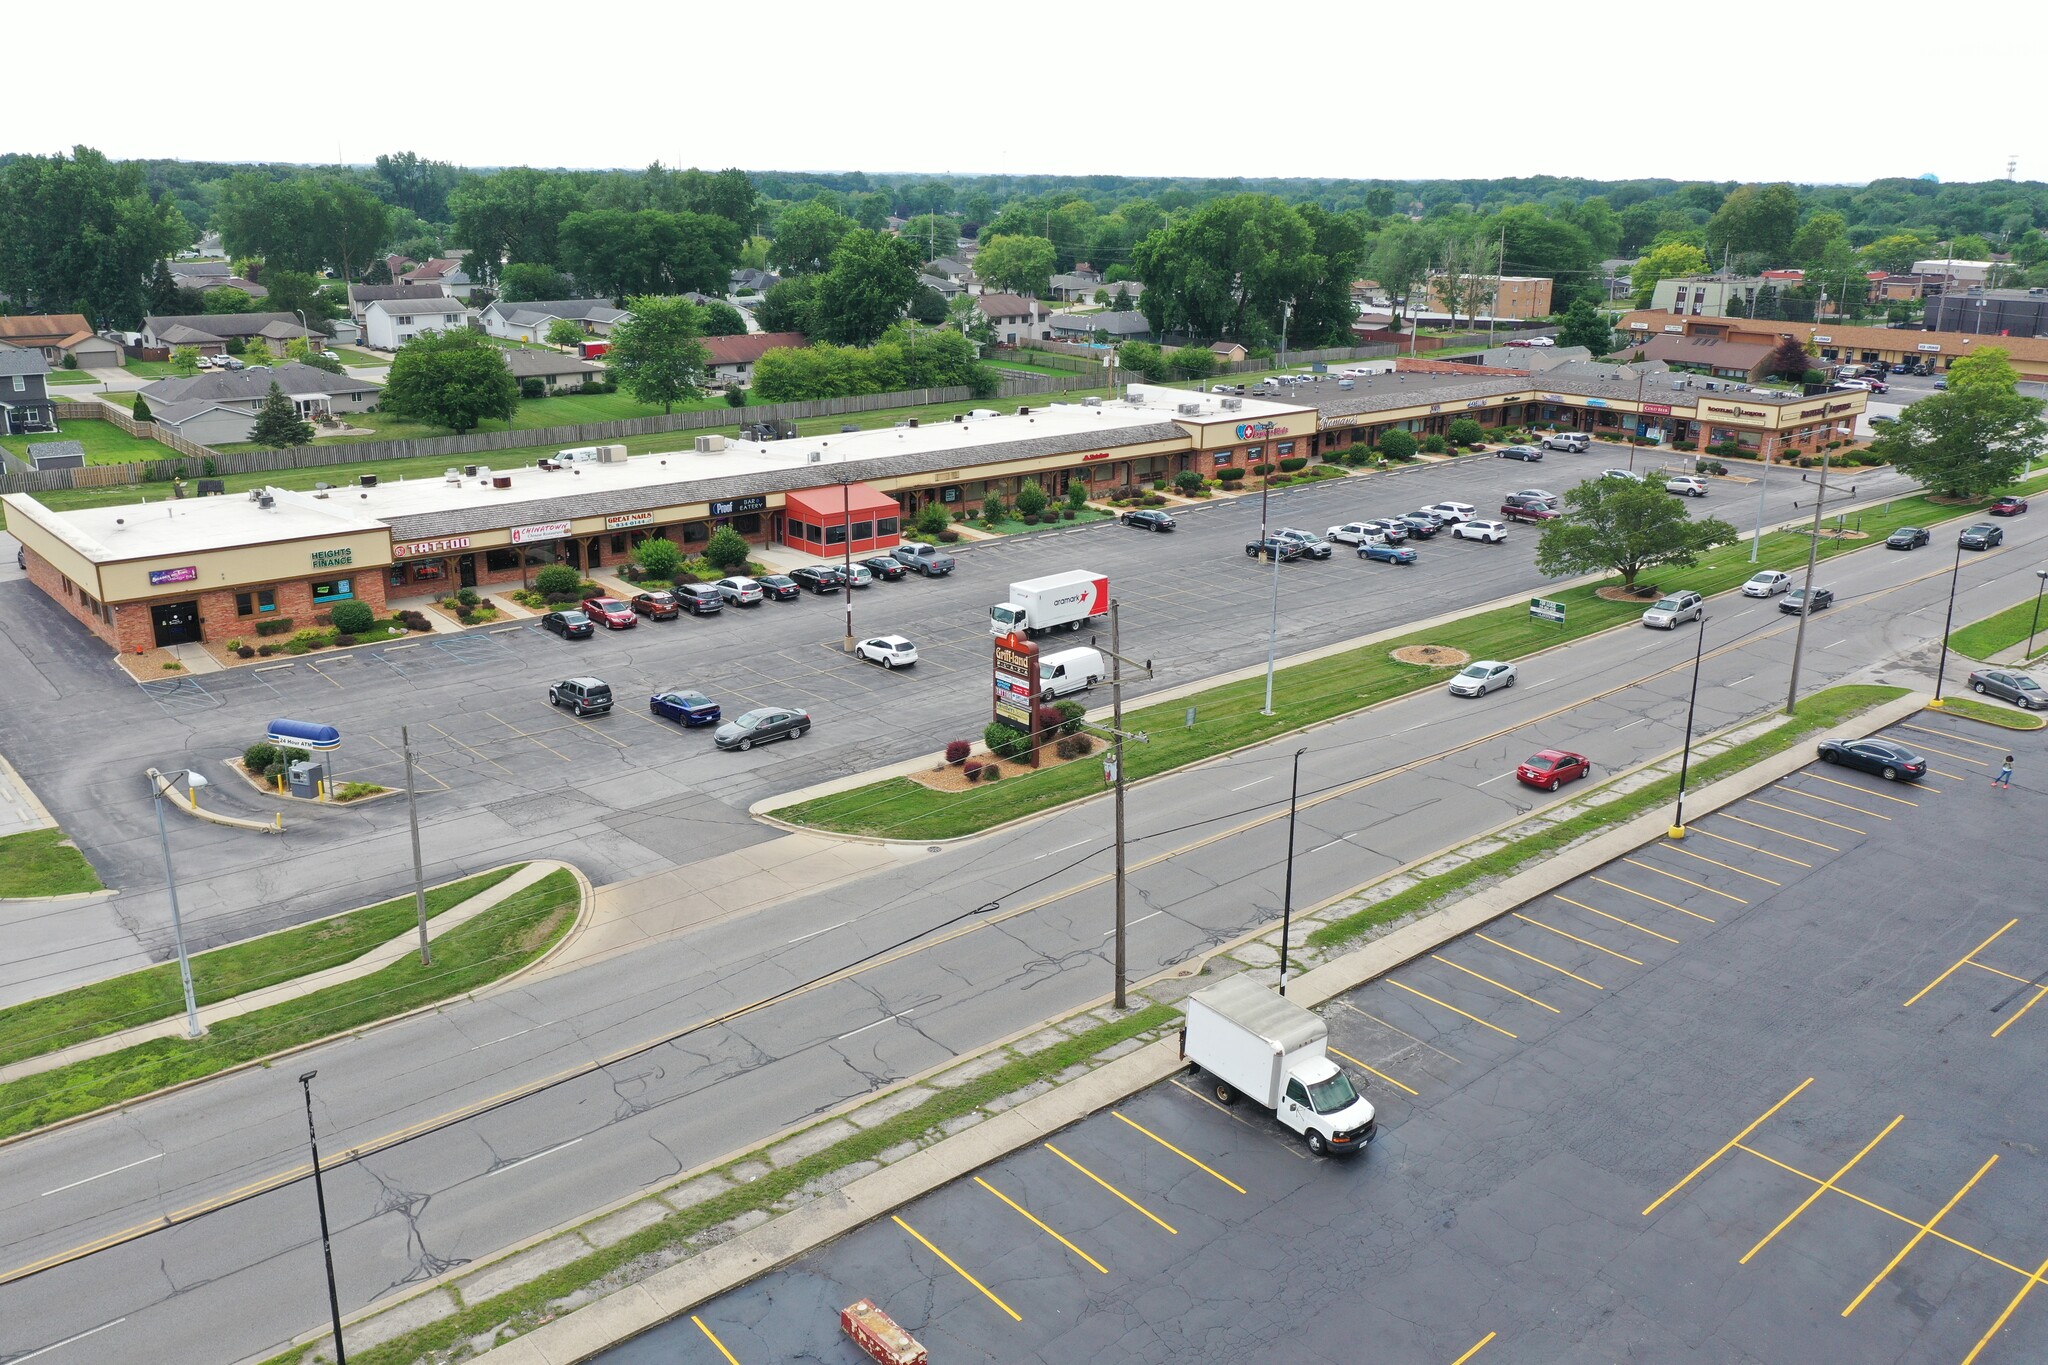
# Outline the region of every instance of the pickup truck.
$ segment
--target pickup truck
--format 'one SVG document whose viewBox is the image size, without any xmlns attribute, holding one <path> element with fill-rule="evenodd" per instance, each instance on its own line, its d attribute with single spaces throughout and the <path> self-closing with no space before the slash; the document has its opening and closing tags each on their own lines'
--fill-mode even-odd
<svg viewBox="0 0 2048 1365">
<path fill-rule="evenodd" d="M 1266 540 L 1249 542 L 1245 547 L 1247 557 L 1257 558 L 1269 554 L 1277 557 L 1280 562 L 1290 562 L 1300 559 L 1303 553 L 1302 547 L 1294 542 L 1269 536 Z"/>
<path fill-rule="evenodd" d="M 1501 517 L 1511 521 L 1547 521 L 1561 515 L 1556 508 L 1534 500 L 1519 500 L 1510 497 L 1500 508 Z"/>
<path fill-rule="evenodd" d="M 907 542 L 892 548 L 892 556 L 912 571 L 927 576 L 943 576 L 952 572 L 955 567 L 955 561 L 939 547 L 927 543 Z"/>
<path fill-rule="evenodd" d="M 1242 1094 L 1272 1112 L 1280 1123 L 1303 1136 L 1310 1151 L 1320 1156 L 1357 1154 L 1369 1144 L 1378 1131 L 1374 1106 L 1359 1093 L 1350 1076 L 1327 1057 L 1327 1026 L 1321 1017 L 1240 975 L 1227 978 L 1189 996 L 1180 1050 L 1192 1069 L 1209 1075 L 1208 1091 L 1225 1106 Z"/>
</svg>

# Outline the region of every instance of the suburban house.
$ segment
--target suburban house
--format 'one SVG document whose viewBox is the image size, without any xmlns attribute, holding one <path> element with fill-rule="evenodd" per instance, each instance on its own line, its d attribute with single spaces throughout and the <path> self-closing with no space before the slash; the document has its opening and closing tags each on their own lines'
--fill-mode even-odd
<svg viewBox="0 0 2048 1365">
<path fill-rule="evenodd" d="M 922 268 L 922 273 L 950 282 L 954 287 L 953 293 L 975 293 L 979 285 L 970 264 L 956 257 L 943 256 L 926 263 Z"/>
<path fill-rule="evenodd" d="M 799 348 L 808 344 L 805 335 L 799 332 L 764 332 L 737 336 L 705 337 L 700 339 L 709 357 L 708 374 L 713 384 L 745 385 L 751 382 L 755 363 L 768 351 L 783 348 Z"/>
<path fill-rule="evenodd" d="M 1244 361 L 1248 355 L 1246 348 L 1238 343 L 1226 341 L 1217 341 L 1207 348 L 1221 363 L 1236 363 Z"/>
<path fill-rule="evenodd" d="M 615 306 L 610 298 L 515 302 L 495 301 L 486 307 L 479 316 L 485 331 L 492 336 L 528 342 L 544 342 L 550 326 L 557 320 L 566 319 L 577 322 L 586 335 L 606 336 L 614 324 L 627 315 Z"/>
<path fill-rule="evenodd" d="M 50 366 L 60 365 L 66 354 L 75 355 L 79 366 L 87 368 L 107 368 L 125 365 L 125 355 L 118 341 L 94 333 L 83 315 L 75 314 L 0 316 L 0 343 L 39 350 Z"/>
<path fill-rule="evenodd" d="M 460 299 L 442 295 L 431 299 L 373 300 L 365 305 L 363 324 L 364 342 L 373 349 L 395 351 L 418 335 L 428 332 L 447 332 L 465 329 L 469 315 L 467 305 Z"/>
<path fill-rule="evenodd" d="M 561 352 L 520 348 L 507 350 L 503 355 L 514 378 L 522 383 L 530 379 L 538 379 L 547 394 L 580 389 L 587 381 L 602 380 L 605 372 L 603 367 Z"/>
<path fill-rule="evenodd" d="M 1038 300 L 1011 293 L 983 293 L 976 297 L 975 305 L 992 326 L 997 344 L 1014 345 L 1020 341 L 1050 338 L 1050 318 Z"/>
<path fill-rule="evenodd" d="M 352 285 L 347 288 L 349 316 L 360 326 L 363 322 L 366 308 L 373 301 L 416 301 L 433 302 L 451 297 L 446 290 L 437 285 Z"/>
<path fill-rule="evenodd" d="M 919 276 L 919 283 L 925 287 L 932 289 L 949 301 L 963 293 L 965 287 L 946 277 L 926 273 Z"/>
<path fill-rule="evenodd" d="M 752 296 L 764 294 L 780 282 L 780 277 L 775 273 L 753 268 L 744 268 L 731 271 L 729 281 L 732 294 L 736 296 Z"/>
<path fill-rule="evenodd" d="M 300 416 L 309 420 L 323 415 L 364 411 L 378 403 L 381 385 L 294 362 L 275 367 L 251 367 L 243 370 L 161 380 L 140 390 L 154 421 L 188 439 L 205 445 L 249 441 L 257 413 L 274 381 L 291 398 Z"/>
<path fill-rule="evenodd" d="M 1143 313 L 1134 309 L 1123 312 L 1057 313 L 1049 317 L 1049 329 L 1054 340 L 1083 344 L 1110 343 L 1135 340 L 1149 341 L 1154 339 L 1149 321 Z"/>
<path fill-rule="evenodd" d="M 467 299 L 476 289 L 476 283 L 463 268 L 462 255 L 458 253 L 434 258 L 416 265 L 401 274 L 394 272 L 394 281 L 400 285 L 437 287 L 452 297 Z"/>
<path fill-rule="evenodd" d="M 300 325 L 293 313 L 259 313 L 152 316 L 145 317 L 141 343 L 148 349 L 194 347 L 203 355 L 224 355 L 230 338 L 241 338 L 246 344 L 264 344 L 273 355 L 281 356 L 289 341 L 316 338 L 324 346 L 325 336 Z"/>
<path fill-rule="evenodd" d="M 57 430 L 53 403 L 48 393 L 49 366 L 41 350 L 12 346 L 0 346 L 0 432 L 12 435 L 34 432 L 53 432 Z"/>
<path fill-rule="evenodd" d="M 1091 299 L 1096 291 L 1105 287 L 1102 274 L 1086 263 L 1079 263 L 1072 272 L 1053 275 L 1050 281 L 1050 292 L 1054 298 L 1064 301 L 1086 301 Z"/>
<path fill-rule="evenodd" d="M 267 288 L 234 274 L 230 264 L 222 261 L 170 261 L 167 266 L 173 281 L 181 288 L 202 291 L 224 287 L 234 288 L 254 299 L 261 299 L 269 296 Z"/>
</svg>

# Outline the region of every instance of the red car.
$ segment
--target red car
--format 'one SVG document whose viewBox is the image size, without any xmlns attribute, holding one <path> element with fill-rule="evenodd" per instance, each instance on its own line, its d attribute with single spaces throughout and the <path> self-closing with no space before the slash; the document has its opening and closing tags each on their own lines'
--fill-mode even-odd
<svg viewBox="0 0 2048 1365">
<path fill-rule="evenodd" d="M 679 618 L 681 612 L 680 605 L 672 592 L 657 590 L 638 594 L 632 598 L 629 605 L 634 613 L 659 620 Z"/>
<path fill-rule="evenodd" d="M 1988 510 L 1990 515 L 1999 516 L 2016 516 L 2028 511 L 2028 501 L 2022 497 L 2007 495 L 1999 498 Z"/>
<path fill-rule="evenodd" d="M 638 619 L 634 611 L 624 602 L 606 597 L 592 597 L 581 602 L 581 608 L 593 621 L 611 630 L 634 628 Z"/>
<path fill-rule="evenodd" d="M 1532 756 L 1517 768 L 1516 776 L 1519 781 L 1530 786 L 1556 791 L 1566 782 L 1591 775 L 1591 761 L 1585 756 L 1571 751 L 1543 750 Z"/>
</svg>

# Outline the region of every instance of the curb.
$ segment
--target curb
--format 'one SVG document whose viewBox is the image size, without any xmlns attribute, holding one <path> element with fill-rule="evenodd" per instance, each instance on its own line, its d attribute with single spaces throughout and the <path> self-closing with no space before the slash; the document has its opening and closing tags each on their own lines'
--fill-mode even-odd
<svg viewBox="0 0 2048 1365">
<path fill-rule="evenodd" d="M 157 798 L 171 797 L 169 804 L 191 816 L 214 824 L 269 834 L 281 834 L 284 830 L 281 811 L 276 813 L 274 824 L 266 824 L 259 821 L 214 812 L 195 803 L 177 799 L 171 785 L 155 767 L 149 767 L 144 774 L 151 780 Z"/>
</svg>

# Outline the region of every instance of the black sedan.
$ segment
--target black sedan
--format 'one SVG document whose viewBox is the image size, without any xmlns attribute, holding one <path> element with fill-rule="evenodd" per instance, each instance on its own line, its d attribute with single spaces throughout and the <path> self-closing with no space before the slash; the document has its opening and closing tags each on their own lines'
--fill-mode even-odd
<svg viewBox="0 0 2048 1365">
<path fill-rule="evenodd" d="M 1815 588 L 1811 590 L 1811 608 L 1807 606 L 1808 589 L 1796 588 L 1787 593 L 1778 605 L 1781 612 L 1788 614 L 1810 614 L 1825 610 L 1833 604 L 1834 594 L 1830 588 Z"/>
<path fill-rule="evenodd" d="M 798 599 L 801 589 L 794 579 L 786 575 L 772 574 L 763 576 L 756 580 L 762 589 L 764 599 L 781 601 Z"/>
<path fill-rule="evenodd" d="M 2004 537 L 2004 528 L 1987 523 L 1981 523 L 1964 529 L 1959 536 L 1959 543 L 1963 549 L 1988 550 L 2002 544 Z"/>
<path fill-rule="evenodd" d="M 1123 513 L 1119 519 L 1124 525 L 1155 532 L 1173 531 L 1177 524 L 1174 518 L 1165 512 L 1153 509 L 1139 509 Z"/>
<path fill-rule="evenodd" d="M 794 570 L 789 576 L 797 585 L 820 595 L 837 591 L 843 586 L 840 568 L 827 565 L 808 565 Z"/>
<path fill-rule="evenodd" d="M 1406 528 L 1411 536 L 1422 539 L 1433 538 L 1442 528 L 1442 522 L 1433 515 L 1419 511 L 1404 514 L 1397 518 Z"/>
<path fill-rule="evenodd" d="M 1926 775 L 1928 764 L 1925 758 L 1901 744 L 1881 738 L 1823 741 L 1818 747 L 1818 756 L 1823 762 L 1850 767 L 1879 775 L 1889 781 L 1917 781 Z"/>
<path fill-rule="evenodd" d="M 878 556 L 858 560 L 857 563 L 867 568 L 877 580 L 894 581 L 906 578 L 908 571 L 906 567 L 892 556 Z"/>
<path fill-rule="evenodd" d="M 721 706 L 697 690 L 675 689 L 654 694 L 650 699 L 650 709 L 655 716 L 678 721 L 688 728 L 716 724 L 721 720 Z"/>
<path fill-rule="evenodd" d="M 594 624 L 586 614 L 579 610 L 567 610 L 548 613 L 541 618 L 541 626 L 544 630 L 560 635 L 566 639 L 579 639 L 590 638 L 594 633 Z"/>
<path fill-rule="evenodd" d="M 1885 543 L 1887 548 L 1909 550 L 1931 543 L 1928 529 L 1913 526 L 1900 527 L 1889 535 Z"/>
<path fill-rule="evenodd" d="M 801 737 L 810 727 L 811 719 L 806 711 L 794 708 L 763 708 L 745 713 L 734 721 L 720 725 L 714 732 L 714 740 L 718 748 L 747 751 L 757 744 L 776 739 Z"/>
<path fill-rule="evenodd" d="M 1987 669 L 1972 672 L 1967 680 L 1974 692 L 1995 696 L 2016 704 L 2025 709 L 2048 709 L 2048 690 L 2028 675 L 2004 669 Z"/>
</svg>

